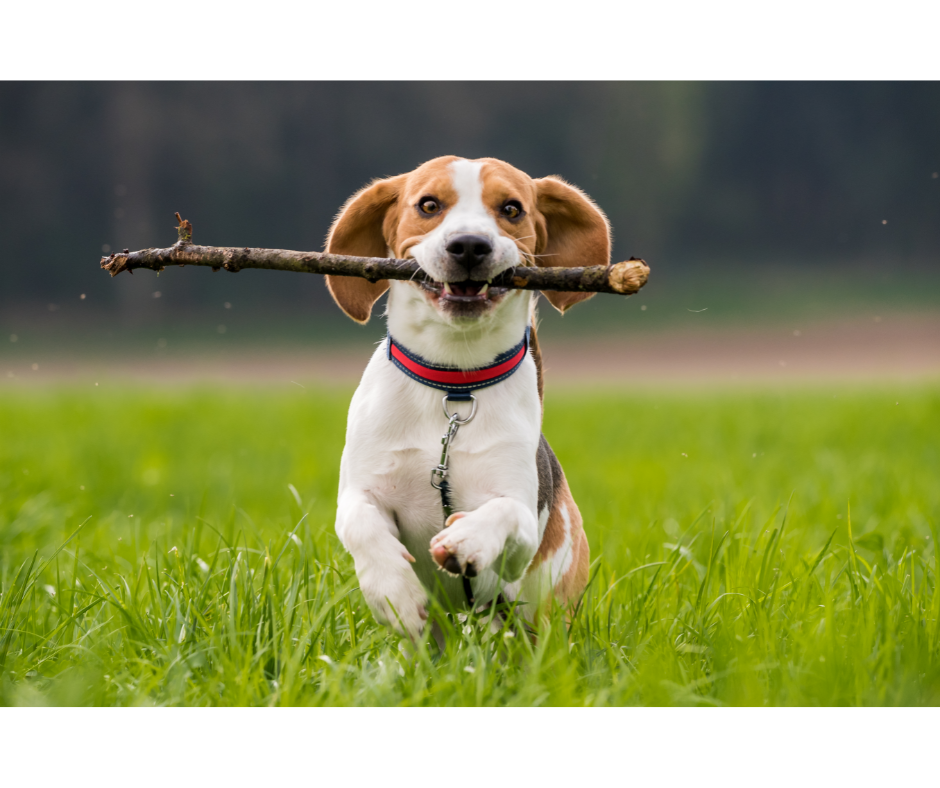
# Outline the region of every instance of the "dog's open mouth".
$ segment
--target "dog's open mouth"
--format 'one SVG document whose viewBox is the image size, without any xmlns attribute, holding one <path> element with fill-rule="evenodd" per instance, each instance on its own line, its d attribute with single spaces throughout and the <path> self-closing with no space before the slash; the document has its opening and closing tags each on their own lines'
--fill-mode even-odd
<svg viewBox="0 0 940 788">
<path fill-rule="evenodd" d="M 489 287 L 488 282 L 479 282 L 471 280 L 467 280 L 463 282 L 444 283 L 441 298 L 446 301 L 454 301 L 464 303 L 486 300 Z"/>
<path fill-rule="evenodd" d="M 466 280 L 461 282 L 448 282 L 424 281 L 420 283 L 423 288 L 435 294 L 442 301 L 454 303 L 481 303 L 489 301 L 495 297 L 503 295 L 508 289 L 504 287 L 491 287 L 489 283 L 484 281 Z"/>
</svg>

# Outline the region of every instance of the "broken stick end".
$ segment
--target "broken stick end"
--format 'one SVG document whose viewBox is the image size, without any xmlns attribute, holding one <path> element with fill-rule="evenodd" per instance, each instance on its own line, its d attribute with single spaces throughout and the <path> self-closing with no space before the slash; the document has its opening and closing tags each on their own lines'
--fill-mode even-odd
<svg viewBox="0 0 940 788">
<path fill-rule="evenodd" d="M 192 242 L 192 234 L 193 228 L 191 222 L 182 218 L 178 211 L 175 216 L 179 224 L 177 228 L 178 234 L 178 242 L 181 244 L 187 244 Z"/>
<path fill-rule="evenodd" d="M 112 254 L 101 258 L 100 267 L 110 273 L 112 278 L 125 270 L 128 256 L 116 254 Z"/>
</svg>

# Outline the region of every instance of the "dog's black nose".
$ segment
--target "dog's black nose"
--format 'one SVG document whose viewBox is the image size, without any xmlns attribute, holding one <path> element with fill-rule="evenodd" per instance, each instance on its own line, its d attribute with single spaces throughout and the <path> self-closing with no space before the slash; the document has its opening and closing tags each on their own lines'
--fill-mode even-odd
<svg viewBox="0 0 940 788">
<path fill-rule="evenodd" d="M 454 261 L 469 271 L 482 262 L 493 252 L 492 242 L 485 236 L 469 234 L 455 236 L 450 239 L 446 246 L 446 250 Z"/>
</svg>

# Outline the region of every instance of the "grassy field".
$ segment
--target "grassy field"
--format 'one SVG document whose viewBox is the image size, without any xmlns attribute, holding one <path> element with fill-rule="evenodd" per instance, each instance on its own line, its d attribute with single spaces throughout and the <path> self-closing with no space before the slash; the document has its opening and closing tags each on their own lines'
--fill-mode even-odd
<svg viewBox="0 0 940 788">
<path fill-rule="evenodd" d="M 338 469 L 350 391 L 208 387 L 151 390 L 103 384 L 0 390 L 0 702 L 7 704 L 312 704 L 453 705 L 770 704 L 935 704 L 940 702 L 940 568 L 935 547 L 940 501 L 940 386 L 889 384 L 862 390 L 827 385 L 799 390 L 691 390 L 654 394 L 550 389 L 544 429 L 563 465 L 584 516 L 594 562 L 589 589 L 570 621 L 558 611 L 535 643 L 510 627 L 491 635 L 484 616 L 460 622 L 435 609 L 450 631 L 446 652 L 424 643 L 414 658 L 404 656 L 399 638 L 376 626 L 357 589 L 352 563 L 332 532 Z"/>
</svg>

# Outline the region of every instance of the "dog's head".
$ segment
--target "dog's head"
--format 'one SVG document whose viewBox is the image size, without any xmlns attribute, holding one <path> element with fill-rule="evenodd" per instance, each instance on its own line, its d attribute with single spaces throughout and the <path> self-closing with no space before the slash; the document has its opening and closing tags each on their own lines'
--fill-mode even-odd
<svg viewBox="0 0 940 788">
<path fill-rule="evenodd" d="M 342 208 L 328 235 L 326 248 L 329 253 L 377 257 L 414 258 L 435 282 L 430 284 L 407 283 L 423 292 L 424 299 L 444 320 L 464 322 L 491 313 L 506 296 L 506 290 L 491 289 L 488 283 L 505 269 L 520 265 L 577 267 L 610 263 L 610 229 L 604 214 L 583 192 L 555 177 L 535 179 L 504 162 L 491 158 L 470 160 L 449 156 L 430 160 L 410 173 L 376 181 L 352 196 Z M 368 322 L 374 302 L 388 289 L 388 280 L 372 283 L 360 278 L 327 276 L 328 289 L 344 312 L 359 323 Z M 561 312 L 592 294 L 547 292 L 543 294 Z"/>
</svg>

